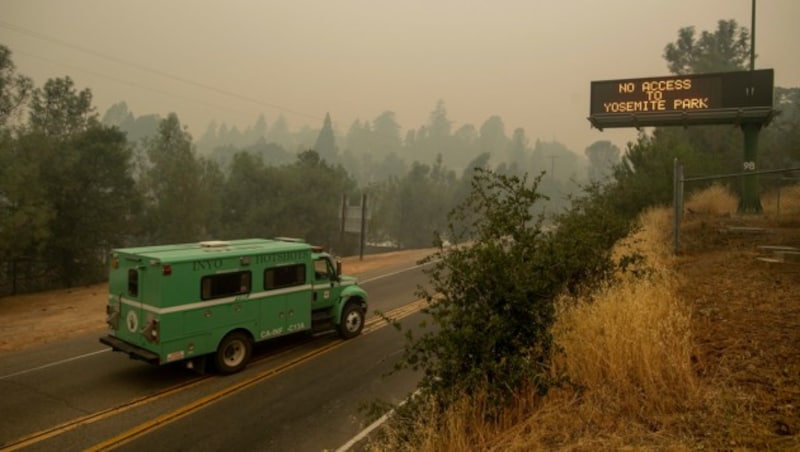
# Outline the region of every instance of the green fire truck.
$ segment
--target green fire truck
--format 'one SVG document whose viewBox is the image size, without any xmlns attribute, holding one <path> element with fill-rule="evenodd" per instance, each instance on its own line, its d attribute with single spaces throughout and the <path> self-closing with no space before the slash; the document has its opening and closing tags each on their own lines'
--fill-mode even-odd
<svg viewBox="0 0 800 452">
<path fill-rule="evenodd" d="M 116 249 L 110 254 L 109 298 L 106 310 L 110 333 L 99 340 L 114 350 L 157 365 L 185 361 L 188 367 L 205 371 L 206 359 L 221 373 L 229 374 L 242 370 L 251 358 L 253 343 L 304 331 L 314 332 L 335 329 L 345 339 L 361 334 L 367 308 L 367 296 L 355 278 L 341 275 L 341 263 L 319 248 L 297 239 L 278 238 L 221 241 Z"/>
</svg>

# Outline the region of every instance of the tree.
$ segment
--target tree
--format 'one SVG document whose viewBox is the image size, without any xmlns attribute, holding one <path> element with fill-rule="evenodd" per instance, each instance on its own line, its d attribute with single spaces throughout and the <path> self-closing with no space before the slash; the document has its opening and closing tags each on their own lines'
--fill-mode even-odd
<svg viewBox="0 0 800 452">
<path fill-rule="evenodd" d="M 375 151 L 378 151 L 381 155 L 400 154 L 402 145 L 400 135 L 400 126 L 396 121 L 394 112 L 390 111 L 384 111 L 372 121 L 372 129 L 375 145 Z"/>
<path fill-rule="evenodd" d="M 262 138 L 253 145 L 244 149 L 245 151 L 255 155 L 261 156 L 264 162 L 269 165 L 278 166 L 289 164 L 293 162 L 296 156 L 285 149 L 278 144 L 273 142 L 268 143 Z"/>
<path fill-rule="evenodd" d="M 32 96 L 29 122 L 32 130 L 54 137 L 66 137 L 86 130 L 91 125 L 97 123 L 97 115 L 92 104 L 92 92 L 87 88 L 78 93 L 71 78 L 66 77 L 62 78 L 49 79 L 42 89 L 35 89 Z"/>
<path fill-rule="evenodd" d="M 221 217 L 223 228 L 222 236 L 229 239 L 247 238 L 257 236 L 269 236 L 276 235 L 279 231 L 270 229 L 276 222 L 270 219 L 276 217 L 283 201 L 277 196 L 281 191 L 277 186 L 279 181 L 269 177 L 269 172 L 263 162 L 261 156 L 245 152 L 239 152 L 234 154 L 231 161 L 229 174 L 222 191 L 223 195 L 223 207 Z M 264 191 L 263 187 L 272 187 Z"/>
<path fill-rule="evenodd" d="M 198 157 L 202 186 L 200 202 L 205 212 L 206 218 L 203 226 L 202 237 L 214 238 L 223 237 L 224 227 L 222 223 L 222 213 L 224 209 L 224 202 L 222 194 L 225 186 L 225 174 L 218 163 L 210 159 L 202 157 Z"/>
<path fill-rule="evenodd" d="M 90 89 L 78 91 L 69 77 L 48 80 L 43 89 L 34 89 L 29 116 L 29 127 L 20 135 L 16 146 L 18 162 L 13 165 L 9 187 L 13 193 L 14 178 L 26 173 L 32 177 L 25 182 L 36 186 L 31 195 L 21 198 L 14 194 L 9 198 L 17 212 L 26 211 L 32 220 L 25 223 L 35 231 L 24 240 L 26 251 L 38 250 L 63 286 L 99 281 L 103 274 L 105 249 L 121 242 L 129 235 L 131 211 L 138 205 L 132 177 L 131 153 L 123 133 L 115 127 L 104 127 L 98 121 L 91 102 L 92 97 Z M 42 209 L 33 211 L 26 208 L 32 198 L 42 201 Z M 46 225 L 41 223 L 46 218 Z"/>
<path fill-rule="evenodd" d="M 51 143 L 40 135 L 25 135 L 13 140 L 11 134 L 4 131 L 0 133 L 0 220 L 0 262 L 10 264 L 9 271 L 13 287 L 16 283 L 13 267 L 16 261 L 23 258 L 32 258 L 42 251 L 50 234 L 49 224 L 55 214 L 40 166 L 50 153 Z M 0 275 L 4 269 L 0 266 Z M 11 289 L 15 292 L 17 287 Z"/>
<path fill-rule="evenodd" d="M 108 126 L 116 126 L 127 135 L 127 139 L 129 143 L 137 147 L 141 144 L 142 139 L 153 136 L 157 133 L 158 126 L 161 120 L 160 116 L 156 114 L 152 114 L 136 117 L 128 108 L 126 102 L 120 102 L 111 106 L 103 116 L 101 123 Z"/>
<path fill-rule="evenodd" d="M 463 124 L 454 134 L 454 138 L 458 141 L 460 145 L 465 147 L 472 146 L 477 142 L 479 134 L 474 125 L 470 124 Z"/>
<path fill-rule="evenodd" d="M 666 46 L 663 55 L 668 64 L 669 70 L 675 74 L 694 74 L 714 72 L 735 71 L 746 69 L 750 56 L 750 40 L 748 28 L 739 27 L 735 20 L 720 20 L 716 31 L 712 33 L 704 30 L 699 39 L 695 39 L 695 28 L 692 26 L 680 28 L 677 41 Z"/>
<path fill-rule="evenodd" d="M 54 214 L 49 223 L 50 239 L 45 253 L 52 256 L 51 262 L 59 267 L 63 285 L 69 287 L 73 285 L 100 281 L 105 275 L 105 256 L 112 247 L 125 245 L 135 231 L 132 220 L 138 212 L 140 204 L 132 174 L 132 152 L 123 133 L 115 127 L 96 125 L 58 145 L 45 168 L 45 183 L 48 188 L 48 198 L 53 208 Z"/>
<path fill-rule="evenodd" d="M 621 210 L 635 214 L 649 205 L 672 204 L 673 188 L 673 165 L 676 158 L 683 162 L 687 168 L 702 168 L 705 160 L 700 153 L 696 152 L 684 141 L 672 135 L 670 130 L 666 130 L 666 134 L 661 133 L 666 129 L 656 129 L 651 137 L 641 132 L 636 142 L 629 145 L 627 150 L 620 164 L 614 170 L 614 179 L 616 189 L 627 194 L 620 199 L 625 199 L 629 203 Z M 692 187 L 700 187 L 696 182 Z"/>
<path fill-rule="evenodd" d="M 527 171 L 528 163 L 529 140 L 526 136 L 523 128 L 516 128 L 513 133 L 509 147 L 509 160 L 511 165 L 521 173 Z"/>
<path fill-rule="evenodd" d="M 342 193 L 352 193 L 355 188 L 355 183 L 341 166 L 333 166 L 322 160 L 314 150 L 308 150 L 298 155 L 297 161 L 283 170 L 283 188 L 282 192 L 284 207 L 279 216 L 282 220 L 283 231 L 291 236 L 302 237 L 311 242 L 330 247 L 339 237 L 340 197 Z"/>
<path fill-rule="evenodd" d="M 610 177 L 613 171 L 613 167 L 619 163 L 620 159 L 620 149 L 608 140 L 604 140 L 595 142 L 585 149 L 585 153 L 590 163 L 588 176 L 590 181 L 598 182 L 599 181 L 604 181 Z"/>
<path fill-rule="evenodd" d="M 269 129 L 268 134 L 268 141 L 274 142 L 280 145 L 285 149 L 293 152 L 295 148 L 295 142 L 290 133 L 288 121 L 284 115 L 280 115 L 275 121 Z M 222 135 L 220 131 L 220 136 Z"/>
<path fill-rule="evenodd" d="M 452 121 L 447 118 L 447 111 L 443 100 L 439 100 L 434 110 L 430 113 L 428 123 L 420 128 L 411 136 L 407 136 L 406 150 L 403 154 L 408 160 L 422 162 L 431 162 L 437 156 L 441 154 L 445 161 L 457 161 L 461 158 L 470 158 L 462 155 L 456 141 L 451 134 Z"/>
<path fill-rule="evenodd" d="M 33 89 L 33 85 L 31 79 L 25 76 L 16 74 L 16 69 L 11 57 L 11 51 L 6 47 L 0 44 L 0 127 L 4 127 L 15 115 L 30 97 Z"/>
<path fill-rule="evenodd" d="M 205 149 L 209 151 L 215 149 L 218 143 L 217 133 L 218 127 L 216 121 L 212 120 L 207 126 L 205 131 L 198 141 L 198 148 Z"/>
<path fill-rule="evenodd" d="M 408 167 L 405 161 L 399 157 L 397 153 L 389 153 L 383 160 L 372 165 L 371 169 L 369 172 L 370 177 L 369 181 L 385 180 L 394 177 L 400 177 L 408 171 Z"/>
<path fill-rule="evenodd" d="M 132 123 L 135 119 L 133 115 L 129 110 L 126 102 L 119 102 L 108 108 L 101 121 L 103 125 L 112 126 L 116 126 L 120 128 L 124 125 Z"/>
<path fill-rule="evenodd" d="M 402 141 L 400 138 L 400 125 L 398 124 L 393 111 L 385 111 L 377 116 L 372 122 L 371 147 L 375 157 L 384 157 L 393 154 L 402 154 Z"/>
<path fill-rule="evenodd" d="M 133 122 L 124 124 L 121 128 L 127 135 L 129 142 L 133 144 L 140 144 L 144 139 L 154 137 L 157 133 L 159 124 L 161 123 L 162 119 L 158 114 L 149 114 L 136 117 Z"/>
<path fill-rule="evenodd" d="M 583 174 L 583 164 L 578 155 L 567 148 L 564 144 L 557 141 L 544 141 L 536 139 L 532 153 L 532 159 L 531 172 L 535 172 L 546 171 L 548 177 L 542 182 L 546 184 L 556 180 L 568 180 L 571 178 L 577 178 Z"/>
<path fill-rule="evenodd" d="M 677 41 L 666 46 L 663 55 L 671 72 L 678 74 L 694 74 L 725 71 L 741 71 L 747 68 L 750 55 L 750 37 L 748 29 L 739 27 L 735 20 L 720 20 L 714 32 L 703 31 L 698 39 L 693 26 L 679 29 Z M 640 140 L 636 147 L 652 145 L 661 148 L 669 146 L 680 151 L 685 157 L 684 163 L 689 175 L 700 175 L 733 173 L 742 171 L 743 147 L 742 133 L 729 126 L 723 125 L 695 126 L 686 128 L 672 127 L 664 127 L 656 128 L 653 134 L 654 140 L 648 144 Z M 652 156 L 666 166 L 660 173 L 671 173 L 672 162 L 662 161 Z M 741 188 L 733 179 L 728 181 L 736 189 Z M 696 189 L 703 184 L 693 184 Z"/>
<path fill-rule="evenodd" d="M 760 158 L 765 168 L 783 168 L 800 166 L 800 87 L 788 88 L 776 87 L 774 94 L 775 98 L 774 103 L 775 109 L 780 112 L 766 129 L 762 131 Z"/>
<path fill-rule="evenodd" d="M 54 287 L 54 281 L 64 286 L 96 282 L 103 278 L 106 252 L 111 246 L 123 244 L 130 235 L 132 215 L 138 205 L 132 174 L 132 152 L 123 133 L 117 128 L 100 125 L 91 102 L 91 90 L 78 91 L 70 78 L 48 79 L 43 89 L 34 89 L 29 114 L 29 124 L 12 140 L 8 132 L 4 130 L 0 153 L 3 168 L 0 172 L 0 209 L 9 217 L 0 228 L 0 253 L 12 261 L 24 257 L 29 259 L 27 267 L 40 268 L 47 280 L 27 289 L 42 289 Z"/>
<path fill-rule="evenodd" d="M 253 142 L 257 142 L 259 140 L 266 139 L 268 128 L 264 115 L 260 114 L 257 119 L 255 124 L 252 130 L 252 136 Z"/>
<path fill-rule="evenodd" d="M 480 128 L 479 147 L 480 152 L 493 154 L 499 157 L 505 152 L 508 146 L 509 142 L 508 138 L 505 133 L 505 128 L 503 120 L 499 116 L 495 115 L 487 119 Z"/>
<path fill-rule="evenodd" d="M 338 161 L 338 148 L 336 147 L 334 134 L 329 113 L 326 113 L 323 126 L 319 133 L 315 144 L 313 148 L 319 155 L 323 159 L 328 162 L 332 163 Z"/>
<path fill-rule="evenodd" d="M 433 242 L 434 233 L 443 230 L 446 224 L 446 214 L 452 207 L 452 193 L 455 185 L 453 176 L 448 174 L 442 163 L 442 157 L 440 153 L 433 166 L 414 161 L 407 175 L 398 182 L 398 189 L 396 211 L 398 216 L 393 235 L 398 241 L 400 246 L 409 248 L 429 246 Z M 408 221 L 413 221 L 414 227 L 408 227 Z"/>
<path fill-rule="evenodd" d="M 195 155 L 190 134 L 182 128 L 178 116 L 173 113 L 160 122 L 157 137 L 146 140 L 146 147 L 150 165 L 145 172 L 142 191 L 145 195 L 146 229 L 142 232 L 148 243 L 156 244 L 192 242 L 204 238 L 209 213 L 203 201 L 208 197 L 203 181 L 202 163 Z"/>
<path fill-rule="evenodd" d="M 369 120 L 363 123 L 357 118 L 350 127 L 345 137 L 346 148 L 351 151 L 357 154 L 371 154 L 371 150 L 370 137 L 372 132 Z"/>
<path fill-rule="evenodd" d="M 440 99 L 437 103 L 435 108 L 430 114 L 427 128 L 429 137 L 438 138 L 449 137 L 451 133 L 451 128 L 452 122 L 447 117 L 447 112 L 445 102 Z"/>
</svg>

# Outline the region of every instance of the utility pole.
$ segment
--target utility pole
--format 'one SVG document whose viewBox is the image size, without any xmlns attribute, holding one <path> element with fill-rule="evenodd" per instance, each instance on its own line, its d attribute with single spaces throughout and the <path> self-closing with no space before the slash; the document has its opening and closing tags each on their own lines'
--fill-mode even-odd
<svg viewBox="0 0 800 452">
<path fill-rule="evenodd" d="M 556 155 L 552 155 L 550 156 L 549 156 L 551 160 L 551 179 L 554 178 L 555 164 L 555 159 L 559 157 Z"/>
<path fill-rule="evenodd" d="M 759 134 L 762 126 L 762 122 L 746 122 L 740 125 L 744 138 L 744 148 L 743 171 L 755 173 L 758 169 L 757 164 L 757 155 Z M 763 210 L 760 200 L 757 174 L 752 174 L 743 176 L 742 183 L 742 194 L 738 208 L 739 213 L 761 213 Z M 755 40 L 756 8 L 756 0 L 752 0 L 751 25 L 750 71 L 755 71 Z M 753 95 L 755 88 L 747 88 L 754 91 L 748 91 L 748 95 Z"/>
<path fill-rule="evenodd" d="M 756 15 L 756 0 L 752 0 L 751 17 L 751 37 L 750 60 L 750 69 L 752 72 L 755 68 L 755 37 Z"/>
</svg>

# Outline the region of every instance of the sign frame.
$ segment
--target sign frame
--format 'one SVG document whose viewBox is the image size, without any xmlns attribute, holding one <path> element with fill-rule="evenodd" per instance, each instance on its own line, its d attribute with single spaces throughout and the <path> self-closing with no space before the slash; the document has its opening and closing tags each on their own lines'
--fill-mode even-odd
<svg viewBox="0 0 800 452">
<path fill-rule="evenodd" d="M 774 69 L 762 70 L 679 75 L 598 81 L 591 81 L 590 113 L 588 119 L 592 126 L 602 131 L 606 128 L 664 126 L 676 126 L 755 123 L 766 126 L 775 114 L 773 107 Z"/>
</svg>

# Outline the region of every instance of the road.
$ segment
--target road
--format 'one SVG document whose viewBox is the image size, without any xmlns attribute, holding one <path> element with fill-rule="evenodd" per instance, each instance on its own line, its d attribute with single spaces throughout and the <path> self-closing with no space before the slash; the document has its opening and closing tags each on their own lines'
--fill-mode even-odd
<svg viewBox="0 0 800 452">
<path fill-rule="evenodd" d="M 366 411 L 375 400 L 397 404 L 412 392 L 418 377 L 409 371 L 389 374 L 402 351 L 403 336 L 373 314 L 375 310 L 403 318 L 404 325 L 416 325 L 421 318 L 415 288 L 426 281 L 421 270 L 411 262 L 359 275 L 362 285 L 369 292 L 370 311 L 363 335 L 345 342 L 335 334 L 297 335 L 257 345 L 252 363 L 243 371 L 232 376 L 199 375 L 179 365 L 156 367 L 110 352 L 97 341 L 99 334 L 78 337 L 2 356 L 0 373 L 0 450 L 165 450 L 336 450 L 375 419 Z"/>
</svg>

